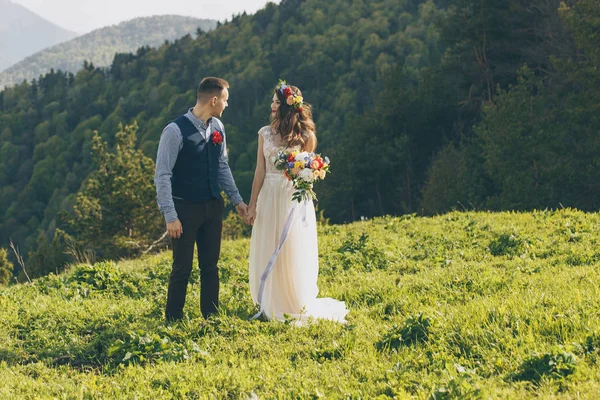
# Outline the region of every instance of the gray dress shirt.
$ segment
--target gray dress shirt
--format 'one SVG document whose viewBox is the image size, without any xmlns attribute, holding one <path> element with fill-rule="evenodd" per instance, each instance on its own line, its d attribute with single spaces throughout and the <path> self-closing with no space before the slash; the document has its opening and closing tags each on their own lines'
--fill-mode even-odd
<svg viewBox="0 0 600 400">
<path fill-rule="evenodd" d="M 167 223 L 175 221 L 178 217 L 174 206 L 171 183 L 172 172 L 179 153 L 183 147 L 183 138 L 179 127 L 173 122 L 165 127 L 161 135 L 156 160 L 156 168 L 154 180 L 157 192 L 157 201 L 160 211 L 163 215 Z M 219 166 L 218 170 L 219 184 L 231 201 L 234 206 L 235 206 L 243 201 L 236 186 L 230 169 L 227 160 L 226 142 L 224 137 L 221 153 L 219 157 Z M 207 139 L 207 132 L 211 132 L 211 127 L 218 128 L 221 132 L 225 133 L 224 126 L 220 120 L 214 117 L 210 118 L 207 122 L 207 125 L 193 114 L 191 107 L 185 116 L 190 120 L 204 138 Z"/>
</svg>

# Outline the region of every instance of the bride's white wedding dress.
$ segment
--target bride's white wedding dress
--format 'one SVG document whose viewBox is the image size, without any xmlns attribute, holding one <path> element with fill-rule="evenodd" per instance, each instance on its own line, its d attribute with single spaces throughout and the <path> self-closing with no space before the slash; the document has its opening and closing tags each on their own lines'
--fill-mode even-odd
<svg viewBox="0 0 600 400">
<path fill-rule="evenodd" d="M 319 268 L 316 219 L 313 203 L 309 201 L 297 208 L 286 240 L 265 283 L 260 305 L 263 313 L 268 319 L 285 320 L 285 315 L 303 321 L 313 318 L 322 318 L 346 323 L 345 316 L 349 311 L 343 302 L 328 298 L 317 298 L 318 292 L 317 281 Z M 286 219 L 294 204 L 292 200 L 293 188 L 281 171 L 275 168 L 274 161 L 278 148 L 274 141 L 270 125 L 260 129 L 259 133 L 263 138 L 263 149 L 266 166 L 266 174 L 264 182 L 257 199 L 257 213 L 252 232 L 249 263 L 249 275 L 251 295 L 255 304 L 259 304 L 259 292 L 261 285 L 261 277 L 279 243 Z"/>
</svg>

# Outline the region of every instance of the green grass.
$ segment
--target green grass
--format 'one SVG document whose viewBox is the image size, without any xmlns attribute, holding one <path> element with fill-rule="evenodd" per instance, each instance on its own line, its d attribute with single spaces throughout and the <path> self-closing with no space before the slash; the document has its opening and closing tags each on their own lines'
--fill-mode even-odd
<svg viewBox="0 0 600 400">
<path fill-rule="evenodd" d="M 321 295 L 344 300 L 351 311 L 346 326 L 324 320 L 302 328 L 283 322 L 247 321 L 256 310 L 251 301 L 247 281 L 248 240 L 225 241 L 220 264 L 222 283 L 220 317 L 205 322 L 199 313 L 198 274 L 195 268 L 186 306 L 187 320 L 174 325 L 163 324 L 163 312 L 171 257 L 170 253 L 116 263 L 99 263 L 95 267 L 75 266 L 63 275 L 42 278 L 29 285 L 17 285 L 0 290 L 0 398 L 153 398 L 354 398 L 480 399 L 494 398 L 594 399 L 600 397 L 600 216 L 571 210 L 527 213 L 452 213 L 432 218 L 382 218 L 345 226 L 320 226 L 321 268 L 319 282 Z"/>
</svg>

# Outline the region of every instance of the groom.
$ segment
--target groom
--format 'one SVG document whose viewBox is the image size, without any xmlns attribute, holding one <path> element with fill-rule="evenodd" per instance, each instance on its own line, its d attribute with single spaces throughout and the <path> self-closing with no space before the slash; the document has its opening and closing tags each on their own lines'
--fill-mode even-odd
<svg viewBox="0 0 600 400">
<path fill-rule="evenodd" d="M 166 309 L 166 320 L 171 321 L 182 319 L 187 287 L 191 271 L 195 243 L 197 247 L 201 286 L 201 312 L 205 318 L 217 312 L 219 292 L 219 280 L 217 264 L 220 252 L 224 200 L 221 195 L 221 190 L 225 191 L 239 214 L 245 217 L 247 213 L 247 206 L 243 201 L 236 186 L 227 161 L 227 157 L 224 126 L 219 118 L 228 105 L 229 83 L 223 79 L 208 76 L 199 83 L 196 105 L 164 128 L 160 139 L 156 162 L 155 182 L 159 209 L 165 218 L 168 233 L 172 239 L 173 253 L 173 264 L 169 282 Z"/>
</svg>

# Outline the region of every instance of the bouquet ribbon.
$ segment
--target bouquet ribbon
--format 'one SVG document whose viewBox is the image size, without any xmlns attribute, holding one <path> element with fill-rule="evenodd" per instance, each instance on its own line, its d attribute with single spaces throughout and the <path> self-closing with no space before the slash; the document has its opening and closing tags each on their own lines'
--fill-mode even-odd
<svg viewBox="0 0 600 400">
<path fill-rule="evenodd" d="M 283 228 L 277 248 L 273 253 L 269 261 L 265 270 L 261 276 L 261 279 L 258 296 L 258 302 L 260 306 L 260 311 L 250 318 L 251 321 L 259 317 L 264 311 L 263 302 L 262 302 L 267 279 L 274 268 L 276 260 L 283 246 L 287 239 L 290 230 L 294 221 L 294 216 L 298 208 L 301 207 L 302 217 L 305 226 L 307 226 L 306 219 L 306 200 L 301 203 L 295 202 L 289 212 L 285 222 Z"/>
</svg>

